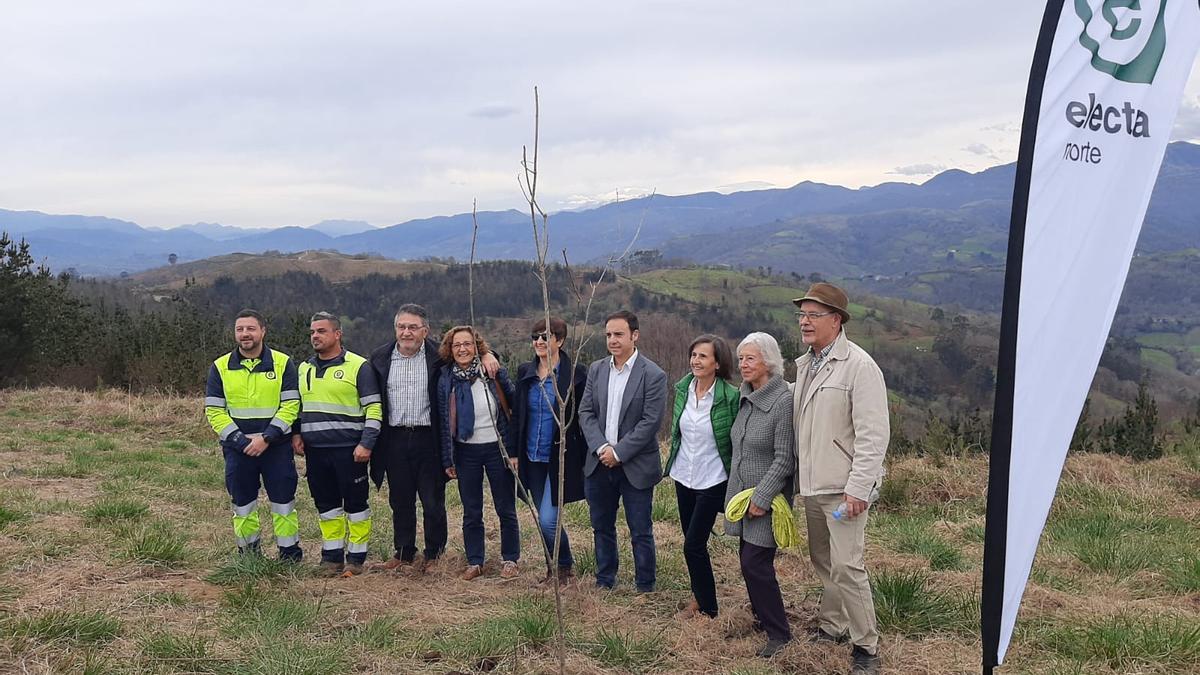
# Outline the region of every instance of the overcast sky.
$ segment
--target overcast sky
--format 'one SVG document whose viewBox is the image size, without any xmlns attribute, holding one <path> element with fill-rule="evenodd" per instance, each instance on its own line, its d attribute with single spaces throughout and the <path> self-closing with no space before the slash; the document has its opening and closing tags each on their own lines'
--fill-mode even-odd
<svg viewBox="0 0 1200 675">
<path fill-rule="evenodd" d="M 811 180 L 855 187 L 893 180 L 922 181 L 946 167 L 978 170 L 1015 159 L 1021 109 L 1042 3 L 968 0 L 811 2 L 468 2 L 437 3 L 152 1 L 60 2 L 6 2 L 0 29 L 0 208 L 112 216 L 159 228 L 200 221 L 246 226 L 307 225 L 325 219 L 360 219 L 382 226 L 413 218 L 470 211 L 473 197 L 484 211 L 522 206 L 517 180 L 522 145 L 532 141 L 534 85 L 542 92 L 542 202 L 553 211 L 654 191 L 667 194 L 780 186 Z M 1175 136 L 1189 139 L 1200 135 L 1200 80 L 1193 76 Z"/>
</svg>

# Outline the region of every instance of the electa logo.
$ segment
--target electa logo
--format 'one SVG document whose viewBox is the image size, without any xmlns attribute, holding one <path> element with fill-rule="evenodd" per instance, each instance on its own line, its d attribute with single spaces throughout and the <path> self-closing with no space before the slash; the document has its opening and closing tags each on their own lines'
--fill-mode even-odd
<svg viewBox="0 0 1200 675">
<path fill-rule="evenodd" d="M 1076 13 L 1085 25 L 1079 39 L 1080 44 L 1092 53 L 1091 63 L 1094 68 L 1124 82 L 1142 84 L 1152 83 L 1165 51 L 1166 43 L 1166 31 L 1164 23 L 1164 12 L 1168 0 L 1074 0 Z"/>
<path fill-rule="evenodd" d="M 1089 93 L 1088 102 L 1072 101 L 1068 103 L 1065 112 L 1067 122 L 1078 128 L 1115 134 L 1124 132 L 1133 137 L 1150 137 L 1149 116 L 1143 111 L 1134 107 L 1128 100 L 1120 108 L 1106 105 L 1096 100 L 1096 94 Z"/>
</svg>

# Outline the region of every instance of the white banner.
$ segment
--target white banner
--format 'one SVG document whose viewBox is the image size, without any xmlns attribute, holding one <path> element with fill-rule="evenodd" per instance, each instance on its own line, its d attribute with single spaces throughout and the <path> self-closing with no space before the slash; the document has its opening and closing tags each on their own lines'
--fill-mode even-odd
<svg viewBox="0 0 1200 675">
<path fill-rule="evenodd" d="M 1071 436 L 1101 356 L 1155 181 L 1200 41 L 1200 5 L 1194 0 L 1050 0 L 1038 43 L 1026 106 L 1017 171 L 1003 317 L 985 547 L 983 633 L 985 673 L 1004 660 L 1038 543 L 1057 487 Z"/>
</svg>

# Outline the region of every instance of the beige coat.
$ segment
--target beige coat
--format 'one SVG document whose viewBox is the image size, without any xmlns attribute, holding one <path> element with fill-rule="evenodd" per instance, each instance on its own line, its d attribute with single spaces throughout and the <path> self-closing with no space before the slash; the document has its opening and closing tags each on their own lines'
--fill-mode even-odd
<svg viewBox="0 0 1200 675">
<path fill-rule="evenodd" d="M 887 394 L 882 372 L 872 358 L 860 347 L 847 339 L 844 329 L 836 339 L 825 363 L 807 383 L 808 370 L 812 355 L 808 352 L 796 360 L 797 372 L 794 405 L 797 462 L 795 474 L 796 493 L 802 496 L 844 493 L 869 502 L 883 477 L 883 463 L 890 435 Z"/>
</svg>

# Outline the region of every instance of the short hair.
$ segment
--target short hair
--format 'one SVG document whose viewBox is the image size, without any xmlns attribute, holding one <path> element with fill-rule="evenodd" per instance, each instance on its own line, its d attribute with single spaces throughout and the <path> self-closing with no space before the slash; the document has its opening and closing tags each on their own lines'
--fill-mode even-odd
<svg viewBox="0 0 1200 675">
<path fill-rule="evenodd" d="M 246 318 L 254 318 L 258 323 L 261 328 L 266 328 L 267 324 L 265 317 L 258 311 L 250 308 L 246 308 L 237 313 L 235 320 L 235 324 L 237 319 Z"/>
<path fill-rule="evenodd" d="M 327 321 L 331 322 L 335 330 L 341 330 L 341 322 L 339 317 L 327 311 L 319 311 L 310 317 L 310 323 L 320 321 Z"/>
<path fill-rule="evenodd" d="M 567 324 L 560 317 L 551 316 L 549 323 L 550 328 L 549 331 L 552 334 L 561 342 L 566 339 L 567 331 Z M 531 333 L 535 334 L 540 333 L 546 330 L 546 320 L 543 316 L 535 322 L 531 329 Z"/>
<path fill-rule="evenodd" d="M 688 348 L 688 360 L 696 346 L 700 344 L 711 344 L 717 365 L 716 376 L 723 380 L 731 380 L 733 368 L 733 358 L 727 342 L 721 337 L 711 334 L 702 334 L 694 339 Z"/>
<path fill-rule="evenodd" d="M 614 319 L 621 319 L 626 321 L 629 327 L 631 332 L 639 330 L 638 318 L 633 312 L 626 310 L 619 310 L 608 315 L 605 320 L 605 324 Z"/>
<path fill-rule="evenodd" d="M 419 317 L 423 326 L 428 327 L 428 314 L 426 309 L 422 305 L 411 303 L 407 303 L 400 306 L 396 313 L 393 323 L 402 314 L 409 314 Z"/>
<path fill-rule="evenodd" d="M 783 358 L 777 340 L 769 334 L 764 332 L 752 332 L 745 337 L 738 346 L 739 355 L 743 347 L 750 345 L 756 346 L 760 352 L 771 376 L 782 376 L 784 369 Z"/>
<path fill-rule="evenodd" d="M 490 346 L 478 331 L 473 326 L 467 325 L 461 325 L 450 328 L 444 335 L 438 350 L 439 356 L 447 363 L 453 363 L 452 343 L 454 335 L 459 332 L 468 332 L 474 337 L 477 354 L 480 357 L 485 354 L 490 353 Z"/>
</svg>

